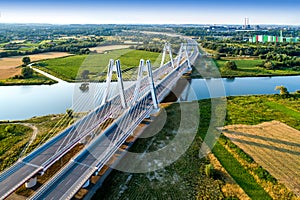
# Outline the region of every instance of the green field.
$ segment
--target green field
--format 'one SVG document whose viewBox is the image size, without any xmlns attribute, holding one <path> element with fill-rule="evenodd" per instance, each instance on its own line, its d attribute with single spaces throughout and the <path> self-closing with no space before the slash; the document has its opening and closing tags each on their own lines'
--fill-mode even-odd
<svg viewBox="0 0 300 200">
<path fill-rule="evenodd" d="M 288 75 L 299 75 L 300 73 L 299 71 L 295 71 L 290 69 L 280 70 L 270 70 L 260 67 L 256 66 L 263 62 L 263 60 L 257 59 L 252 60 L 242 59 L 236 59 L 234 60 L 230 60 L 235 62 L 237 66 L 238 70 L 227 70 L 224 68 L 224 64 L 225 64 L 227 60 L 219 60 L 215 61 L 216 65 L 220 70 L 222 77 L 237 77 L 266 76 L 278 76 L 283 75 L 281 76 Z"/>
<path fill-rule="evenodd" d="M 219 77 L 218 74 L 223 77 L 247 77 L 270 76 L 280 76 L 295 75 L 299 75 L 300 72 L 290 69 L 270 70 L 256 66 L 263 62 L 263 60 L 257 59 L 238 59 L 240 58 L 224 60 L 226 59 L 216 60 L 209 58 L 205 58 L 194 64 L 194 69 L 192 75 L 193 78 L 206 77 Z M 227 61 L 234 61 L 237 66 L 237 70 L 229 70 L 223 67 Z"/>
<path fill-rule="evenodd" d="M 199 128 L 198 134 L 194 142 L 187 152 L 178 160 L 170 166 L 156 172 L 163 181 L 155 180 L 149 181 L 150 174 L 133 174 L 116 171 L 114 170 L 94 197 L 94 199 L 100 198 L 113 199 L 117 196 L 121 199 L 133 198 L 138 199 L 152 198 L 163 199 L 169 197 L 173 199 L 212 199 L 225 198 L 224 194 L 220 193 L 220 189 L 223 183 L 222 176 L 214 179 L 206 177 L 204 173 L 204 165 L 209 162 L 205 159 L 198 159 L 199 147 L 203 138 L 205 137 L 210 122 L 211 110 L 210 100 L 199 100 L 201 125 Z M 222 134 L 218 142 L 214 147 L 213 152 L 220 162 L 251 199 L 273 199 L 264 188 L 272 187 L 277 188 L 276 195 L 276 199 L 290 199 L 295 197 L 292 193 L 288 192 L 284 186 L 278 184 L 276 180 L 263 169 L 253 162 L 255 161 L 246 154 Z M 299 95 L 295 95 L 289 98 L 283 98 L 278 95 L 272 95 L 270 96 L 257 96 L 235 97 L 229 97 L 225 124 L 256 124 L 267 121 L 278 120 L 287 123 L 287 124 L 300 130 L 299 107 Z M 158 143 L 162 141 L 162 135 L 165 136 L 178 126 L 176 115 L 179 116 L 178 108 L 179 104 L 174 104 L 166 109 L 171 116 L 163 130 L 157 135 L 154 141 Z M 138 139 L 131 150 L 141 152 L 149 144 L 146 142 L 152 139 Z M 175 172 L 180 178 L 180 184 L 172 179 Z M 155 150 L 152 144 L 150 147 L 151 151 Z M 247 167 L 240 163 L 248 163 Z M 122 187 L 126 189 L 120 193 Z"/>
<path fill-rule="evenodd" d="M 34 74 L 32 78 L 22 79 L 16 79 L 10 78 L 2 80 L 0 80 L 0 86 L 4 86 L 21 85 L 40 85 L 45 84 L 50 85 L 56 83 L 58 83 L 57 82 L 53 80 L 38 73 L 34 72 Z"/>
<path fill-rule="evenodd" d="M 127 74 L 130 74 L 130 69 L 135 68 L 139 65 L 139 60 L 142 59 L 147 60 L 149 59 L 154 66 L 154 67 L 159 65 L 161 60 L 161 54 L 147 51 L 124 49 L 120 50 L 114 50 L 104 54 L 77 55 L 64 58 L 53 59 L 41 62 L 38 63 L 39 68 L 52 74 L 55 76 L 68 81 L 73 81 L 81 79 L 80 75 L 83 70 L 89 70 L 90 74 L 89 76 L 90 80 L 95 80 L 99 79 L 99 75 L 104 72 L 105 73 L 110 59 L 120 59 L 121 65 L 122 70 L 125 70 Z"/>
</svg>

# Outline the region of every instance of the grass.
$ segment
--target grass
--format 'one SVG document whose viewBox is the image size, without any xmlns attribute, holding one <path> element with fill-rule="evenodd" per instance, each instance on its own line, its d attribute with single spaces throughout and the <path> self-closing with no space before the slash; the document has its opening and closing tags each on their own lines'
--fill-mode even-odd
<svg viewBox="0 0 300 200">
<path fill-rule="evenodd" d="M 0 86 L 4 86 L 21 85 L 40 85 L 45 84 L 50 85 L 56 83 L 58 83 L 57 82 L 49 78 L 39 74 L 35 72 L 32 78 L 24 79 L 15 79 L 11 78 L 2 80 L 0 80 Z"/>
<path fill-rule="evenodd" d="M 271 109 L 280 111 L 280 112 L 285 114 L 286 115 L 295 119 L 296 119 L 300 120 L 300 113 L 296 111 L 289 108 L 282 104 L 274 102 L 266 102 L 266 106 L 267 104 Z"/>
<path fill-rule="evenodd" d="M 16 124 L 4 123 L 5 124 L 0 124 L 0 171 L 7 167 L 15 162 L 21 152 L 21 150 L 26 144 L 28 142 L 32 132 L 32 129 L 26 126 L 20 124 Z"/>
<path fill-rule="evenodd" d="M 236 97 L 229 97 L 228 100 L 227 115 L 226 124 L 238 124 L 255 125 L 260 123 L 269 121 L 276 120 L 283 122 L 290 126 L 300 130 L 299 109 L 297 110 L 299 102 L 300 94 L 294 94 L 289 98 L 283 98 L 279 95 L 258 96 Z"/>
<path fill-rule="evenodd" d="M 222 183 L 222 181 L 207 177 L 205 173 L 205 166 L 210 162 L 205 158 L 199 158 L 199 148 L 202 142 L 201 138 L 198 134 L 194 141 L 186 152 L 176 161 L 163 169 L 148 173 L 134 174 L 127 173 L 114 170 L 104 182 L 104 184 L 97 192 L 93 199 L 161 199 L 222 199 L 224 197 L 220 190 Z M 150 138 L 138 139 L 130 149 L 131 152 L 152 152 L 163 147 L 159 145 L 166 146 L 174 137 L 174 131 L 178 130 L 180 119 L 180 104 L 173 104 L 166 109 L 167 113 L 167 121 L 163 129 L 156 135 Z M 206 130 L 208 125 L 209 124 L 205 124 Z M 123 187 L 125 190 L 121 192 Z M 201 111 L 206 110 L 201 108 Z M 153 126 L 157 126 L 155 123 Z M 150 132 L 152 131 L 150 127 Z"/>
<path fill-rule="evenodd" d="M 279 70 L 268 70 L 261 67 L 256 66 L 260 64 L 261 64 L 263 60 L 258 59 L 250 60 L 240 59 L 236 59 L 234 60 L 230 60 L 235 62 L 238 68 L 237 70 L 225 70 L 224 66 L 227 60 L 219 60 L 215 61 L 216 65 L 217 65 L 221 72 L 222 77 L 243 77 L 262 76 L 273 76 L 294 75 L 300 75 L 299 71 L 295 71 L 291 69 Z"/>
<path fill-rule="evenodd" d="M 122 172 L 114 171 L 104 183 L 93 199 L 102 198 L 109 199 L 113 199 L 117 196 L 122 199 L 138 198 L 142 199 L 147 198 L 155 198 L 194 199 L 221 199 L 225 198 L 219 189 L 222 187 L 222 181 L 209 178 L 205 175 L 205 167 L 209 162 L 205 159 L 199 159 L 199 146 L 201 146 L 201 142 L 206 135 L 210 121 L 211 111 L 211 105 L 210 100 L 199 100 L 201 125 L 194 142 L 183 156 L 171 165 L 154 173 L 165 181 L 154 180 L 150 181 L 147 177 L 155 175 L 135 174 L 131 174 Z M 225 168 L 237 182 L 252 199 L 271 199 L 270 195 L 265 191 L 248 169 L 243 166 L 235 157 L 232 153 L 225 148 L 219 141 L 214 147 L 213 152 Z M 166 136 L 170 137 L 170 132 L 177 129 L 179 124 L 177 119 L 180 115 L 179 104 L 174 104 L 167 108 L 168 118 L 165 126 L 160 133 L 154 137 L 156 137 L 153 143 L 158 143 Z M 141 152 L 148 146 L 148 151 L 155 151 L 155 145 L 149 145 L 150 138 L 145 139 L 138 139 L 130 151 Z M 239 150 L 239 155 L 243 155 L 244 159 L 253 162 L 250 158 L 237 147 L 235 148 Z M 175 172 L 180 184 L 173 180 L 173 182 L 171 177 Z M 124 192 L 120 194 L 120 188 L 127 188 Z M 264 173 L 263 169 L 259 169 L 257 173 Z M 226 197 L 230 199 L 235 197 Z"/>
<path fill-rule="evenodd" d="M 207 76 L 208 77 L 215 77 L 217 76 L 215 75 L 220 73 L 221 77 L 227 78 L 228 77 L 249 77 L 272 76 L 278 76 L 299 75 L 300 73 L 300 72 L 290 69 L 270 70 L 260 67 L 256 66 L 260 64 L 261 64 L 263 60 L 257 59 L 245 59 L 239 58 L 231 59 L 229 60 L 235 62 L 237 66 L 238 70 L 229 70 L 224 67 L 225 63 L 230 59 L 224 60 L 226 59 L 216 60 L 211 59 L 207 58 L 205 62 L 201 62 L 193 67 L 198 70 L 194 70 L 192 76 L 193 78 L 206 77 L 207 72 L 208 73 L 212 76 Z M 207 66 L 205 70 L 202 70 L 203 66 Z"/>
<path fill-rule="evenodd" d="M 16 161 L 27 144 L 32 133 L 32 129 L 22 124 L 26 123 L 34 126 L 38 128 L 38 133 L 36 138 L 31 145 L 29 145 L 27 149 L 24 153 L 27 154 L 37 147 L 41 142 L 45 142 L 48 138 L 52 137 L 60 131 L 67 127 L 72 119 L 64 117 L 66 115 L 50 115 L 39 117 L 34 117 L 26 120 L 16 121 L 4 121 L 0 122 L 0 171 L 1 171 L 8 167 Z M 13 133 L 8 134 L 4 129 L 8 126 L 15 126 Z"/>
<path fill-rule="evenodd" d="M 127 71 L 133 68 L 135 69 L 139 64 L 139 60 L 142 59 L 146 60 L 149 59 L 153 64 L 158 62 L 160 54 L 152 52 L 136 50 L 126 49 L 121 49 L 119 50 L 114 50 L 104 54 L 77 55 L 64 58 L 53 59 L 41 62 L 38 63 L 39 68 L 57 77 L 67 81 L 73 81 L 81 79 L 80 75 L 83 70 L 89 70 L 90 74 L 89 78 L 92 80 L 97 80 L 102 73 L 107 71 L 107 66 L 109 62 L 109 59 L 120 59 L 122 71 Z"/>
<path fill-rule="evenodd" d="M 268 193 L 258 184 L 253 176 L 233 157 L 231 153 L 226 150 L 223 145 L 218 142 L 217 142 L 215 146 L 214 147 L 213 152 L 216 156 L 222 165 L 228 172 L 233 178 L 248 195 L 251 199 L 263 199 L 267 200 L 268 199 L 272 199 Z"/>
</svg>

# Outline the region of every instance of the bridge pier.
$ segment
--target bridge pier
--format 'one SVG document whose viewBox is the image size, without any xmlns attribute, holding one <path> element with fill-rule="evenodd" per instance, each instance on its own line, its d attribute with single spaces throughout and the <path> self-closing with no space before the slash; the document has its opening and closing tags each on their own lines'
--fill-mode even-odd
<svg viewBox="0 0 300 200">
<path fill-rule="evenodd" d="M 31 178 L 25 183 L 25 186 L 26 188 L 30 188 L 34 187 L 37 183 L 37 176 L 35 176 Z"/>
</svg>

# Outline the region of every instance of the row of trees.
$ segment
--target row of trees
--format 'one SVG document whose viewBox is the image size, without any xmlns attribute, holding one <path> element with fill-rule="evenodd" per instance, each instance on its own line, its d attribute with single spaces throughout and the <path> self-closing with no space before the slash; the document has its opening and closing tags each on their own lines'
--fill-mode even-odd
<svg viewBox="0 0 300 200">
<path fill-rule="evenodd" d="M 246 43 L 242 44 L 218 42 L 211 42 L 205 41 L 201 43 L 202 47 L 216 51 L 221 54 L 223 55 L 236 56 L 238 55 L 243 56 L 241 55 L 250 56 L 264 56 L 268 54 L 268 53 L 275 54 L 280 54 L 290 56 L 300 56 L 300 45 L 293 45 L 293 46 L 285 44 L 268 44 L 270 45 L 262 44 L 258 44 L 255 46 L 250 46 L 252 45 Z"/>
<path fill-rule="evenodd" d="M 12 56 L 18 56 L 35 54 L 39 53 L 50 52 L 68 52 L 72 54 L 86 54 L 90 53 L 89 47 L 94 47 L 98 46 L 98 43 L 84 43 L 80 44 L 81 43 L 77 44 L 67 45 L 68 44 L 54 46 L 38 48 L 36 48 L 32 50 L 22 51 L 6 51 L 0 52 L 0 58 Z"/>
</svg>

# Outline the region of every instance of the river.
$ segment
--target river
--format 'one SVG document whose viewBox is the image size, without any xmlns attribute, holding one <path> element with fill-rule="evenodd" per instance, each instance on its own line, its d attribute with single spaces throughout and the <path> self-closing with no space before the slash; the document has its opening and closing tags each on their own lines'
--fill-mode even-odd
<svg viewBox="0 0 300 200">
<path fill-rule="evenodd" d="M 79 89 L 80 84 L 61 82 L 53 85 L 25 86 L 0 86 L 0 120 L 20 120 L 30 118 L 30 117 L 51 114 L 65 113 L 66 109 L 71 108 L 75 109 L 77 111 L 85 111 L 90 110 L 99 104 L 98 96 L 99 98 L 98 91 L 103 91 L 104 83 L 100 84 L 90 83 L 89 90 L 84 92 Z M 300 89 L 300 76 L 281 76 L 277 77 L 258 77 L 225 79 L 192 79 L 185 89 L 182 94 L 181 99 L 187 101 L 223 96 L 234 96 L 260 94 L 274 94 L 279 92 L 274 90 L 277 85 L 284 85 L 291 92 L 293 92 Z M 116 92 L 116 87 L 113 83 L 113 90 L 110 96 L 114 95 Z M 196 95 L 191 95 L 193 90 Z M 129 83 L 126 84 L 128 87 Z"/>
</svg>

